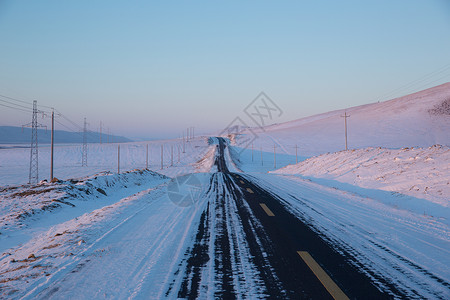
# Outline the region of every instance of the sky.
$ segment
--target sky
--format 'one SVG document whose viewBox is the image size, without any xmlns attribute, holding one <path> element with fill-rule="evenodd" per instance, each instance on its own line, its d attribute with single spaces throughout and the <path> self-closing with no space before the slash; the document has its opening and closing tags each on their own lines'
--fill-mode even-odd
<svg viewBox="0 0 450 300">
<path fill-rule="evenodd" d="M 28 107 L 36 99 L 42 111 L 53 107 L 65 117 L 57 116 L 57 130 L 80 130 L 85 116 L 90 130 L 97 131 L 101 120 L 105 131 L 135 139 L 146 139 L 178 137 L 188 127 L 195 127 L 195 133 L 208 133 L 221 130 L 238 117 L 250 126 L 255 126 L 243 110 L 263 91 L 281 110 L 272 121 L 278 123 L 333 110 L 386 100 L 450 81 L 450 0 L 304 1 L 147 1 L 88 0 L 66 1 L 53 0 L 27 1 L 0 0 L 0 96 L 0 113 L 0 126 L 18 126 L 31 122 L 30 112 L 6 107 L 16 103 Z M 42 124 L 49 124 L 49 117 L 39 119 Z"/>
</svg>

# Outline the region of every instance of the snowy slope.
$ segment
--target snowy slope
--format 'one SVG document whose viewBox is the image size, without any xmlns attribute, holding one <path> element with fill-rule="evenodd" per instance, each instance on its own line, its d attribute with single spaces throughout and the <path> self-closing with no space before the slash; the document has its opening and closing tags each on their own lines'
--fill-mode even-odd
<svg viewBox="0 0 450 300">
<path fill-rule="evenodd" d="M 337 251 L 345 251 L 351 253 L 356 259 L 355 265 L 374 280 L 381 287 L 394 284 L 405 293 L 407 299 L 450 299 L 450 270 L 448 266 L 450 262 L 449 209 L 445 208 L 438 211 L 438 215 L 430 215 L 412 211 L 384 202 L 388 193 L 373 193 L 365 194 L 358 191 L 350 191 L 338 189 L 290 175 L 254 174 L 251 176 L 262 186 L 270 190 L 279 197 L 281 202 L 286 204 L 290 211 L 305 223 L 309 224 L 327 240 L 336 247 Z M 400 299 L 400 297 L 392 295 L 392 299 Z"/>
<path fill-rule="evenodd" d="M 118 201 L 56 225 L 34 236 L 31 240 L 4 253 L 0 259 L 0 297 L 37 299 L 49 299 L 58 291 L 56 299 L 67 298 L 89 299 L 124 298 L 146 298 L 157 299 L 162 298 L 174 280 L 174 276 L 186 249 L 191 242 L 199 221 L 199 215 L 207 201 L 186 208 L 174 205 L 168 198 L 165 184 L 122 198 Z M 81 270 L 84 276 L 77 276 Z"/>
<path fill-rule="evenodd" d="M 295 153 L 294 145 L 298 145 L 300 154 L 308 156 L 341 150 L 345 148 L 344 132 L 344 118 L 340 117 L 346 112 L 350 115 L 348 119 L 348 140 L 349 148 L 382 147 L 391 148 L 414 147 L 427 147 L 437 144 L 450 145 L 450 82 L 429 89 L 388 101 L 364 105 L 325 113 L 288 122 L 265 127 L 261 129 L 253 129 L 257 136 L 254 145 L 269 149 L 275 144 L 283 151 L 291 154 Z"/>
<path fill-rule="evenodd" d="M 0 188 L 0 251 L 26 241 L 33 235 L 61 222 L 77 217 L 87 212 L 110 204 L 118 201 L 123 197 L 131 195 L 146 188 L 151 188 L 168 181 L 169 178 L 157 173 L 147 170 L 135 170 L 119 174 L 105 172 L 77 180 L 63 181 L 51 183 L 44 183 L 37 185 L 28 185 Z"/>
<path fill-rule="evenodd" d="M 300 174 L 304 176 L 329 179 L 369 189 L 379 189 L 398 193 L 424 199 L 448 208 L 450 207 L 450 151 L 449 147 L 434 146 L 427 148 L 406 148 L 398 150 L 393 150 L 382 148 L 370 148 L 332 153 L 311 158 L 297 164 L 287 166 L 272 172 L 279 174 Z"/>
</svg>

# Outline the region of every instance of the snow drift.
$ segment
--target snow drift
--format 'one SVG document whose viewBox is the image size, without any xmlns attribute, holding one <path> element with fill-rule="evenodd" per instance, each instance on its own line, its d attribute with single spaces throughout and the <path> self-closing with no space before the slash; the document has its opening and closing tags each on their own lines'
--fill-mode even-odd
<svg viewBox="0 0 450 300">
<path fill-rule="evenodd" d="M 329 179 L 369 189 L 379 189 L 394 192 L 427 200 L 446 208 L 450 208 L 450 148 L 436 145 L 428 148 L 405 148 L 398 150 L 393 150 L 382 148 L 370 148 L 326 154 L 311 158 L 297 164 L 288 166 L 272 172 L 279 174 L 299 174 L 312 177 Z"/>
</svg>

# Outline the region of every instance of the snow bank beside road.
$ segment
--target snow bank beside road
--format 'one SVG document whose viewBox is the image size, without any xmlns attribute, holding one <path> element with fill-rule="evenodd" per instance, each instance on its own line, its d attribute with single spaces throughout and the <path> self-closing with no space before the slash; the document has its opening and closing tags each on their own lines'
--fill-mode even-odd
<svg viewBox="0 0 450 300">
<path fill-rule="evenodd" d="M 66 206 L 71 207 L 75 207 L 78 205 L 77 200 L 87 200 L 104 196 L 114 190 L 136 185 L 139 186 L 149 180 L 161 180 L 167 177 L 148 170 L 134 170 L 121 174 L 113 174 L 106 172 L 81 179 L 72 179 L 68 181 L 60 181 L 53 183 L 43 183 L 36 185 L 25 185 L 0 189 L 0 229 L 3 229 L 7 222 L 9 228 L 15 224 L 21 227 L 25 219 L 34 215 Z"/>
<path fill-rule="evenodd" d="M 288 166 L 272 172 L 279 174 L 300 174 L 304 176 L 308 176 L 329 179 L 370 189 L 379 189 L 403 194 L 427 200 L 446 207 L 450 207 L 450 147 L 433 146 L 428 148 L 406 148 L 398 150 L 393 150 L 381 148 L 370 148 L 325 154 L 311 158 L 297 164 Z"/>
<path fill-rule="evenodd" d="M 410 299 L 450 299 L 450 271 L 448 267 L 450 254 L 449 222 L 441 217 L 435 217 L 412 211 L 397 208 L 385 203 L 384 194 L 379 198 L 373 195 L 369 197 L 323 185 L 292 175 L 251 174 L 246 176 L 262 187 L 270 191 L 280 199 L 292 213 L 319 233 L 338 251 L 349 255 L 349 262 L 353 263 L 359 270 L 373 279 L 376 284 L 384 289 L 394 286 Z M 449 209 L 441 207 L 440 215 L 449 217 Z M 432 203 L 424 200 L 428 205 Z"/>
<path fill-rule="evenodd" d="M 203 157 L 194 164 L 195 170 L 197 172 L 211 172 L 211 168 L 213 167 L 216 153 L 216 147 L 215 145 L 213 146 L 209 146 L 209 150 L 207 151 Z"/>
<path fill-rule="evenodd" d="M 164 184 L 123 198 L 114 203 L 89 212 L 78 217 L 56 225 L 43 232 L 24 244 L 12 249 L 0 256 L 0 298 L 27 299 L 66 299 L 79 298 L 83 299 L 114 298 L 161 299 L 182 276 L 180 263 L 193 239 L 200 215 L 208 201 L 203 201 L 187 208 L 176 205 L 168 198 Z"/>
<path fill-rule="evenodd" d="M 144 189 L 154 187 L 168 180 L 165 176 L 149 170 L 134 170 L 120 174 L 114 174 L 106 172 L 83 178 L 36 185 L 26 185 L 0 188 L 0 251 L 24 242 L 35 233 L 51 226 L 77 217 L 89 211 L 118 202 L 121 198 L 131 195 Z"/>
</svg>

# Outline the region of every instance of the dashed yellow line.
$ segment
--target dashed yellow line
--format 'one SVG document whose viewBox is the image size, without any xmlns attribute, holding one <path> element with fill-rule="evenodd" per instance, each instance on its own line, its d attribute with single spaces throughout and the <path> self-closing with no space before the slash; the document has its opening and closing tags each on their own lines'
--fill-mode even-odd
<svg viewBox="0 0 450 300">
<path fill-rule="evenodd" d="M 249 188 L 245 189 L 247 190 L 247 192 L 251 193 L 255 193 Z"/>
<path fill-rule="evenodd" d="M 320 266 L 308 252 L 304 251 L 297 251 L 298 254 L 313 272 L 323 285 L 333 298 L 337 300 L 345 300 L 349 299 L 344 293 Z"/>
<path fill-rule="evenodd" d="M 271 210 L 265 205 L 267 204 L 261 203 L 260 204 L 260 205 L 269 217 L 270 216 L 275 216 Z"/>
</svg>

